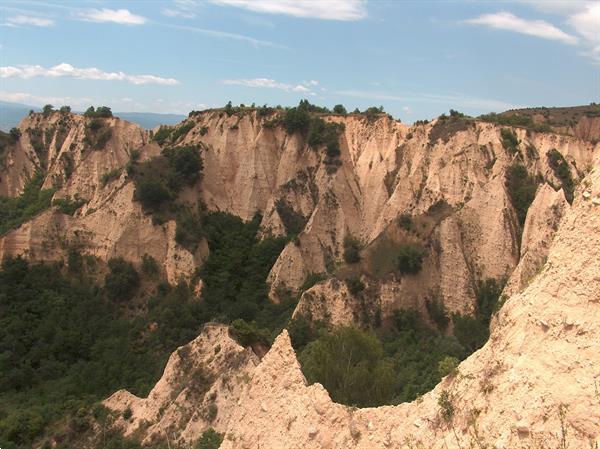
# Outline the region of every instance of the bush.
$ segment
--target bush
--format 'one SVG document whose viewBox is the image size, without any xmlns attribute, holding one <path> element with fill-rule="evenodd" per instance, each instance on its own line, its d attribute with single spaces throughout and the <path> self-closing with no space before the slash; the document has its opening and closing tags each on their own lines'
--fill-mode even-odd
<svg viewBox="0 0 600 449">
<path fill-rule="evenodd" d="M 122 258 L 113 258 L 108 261 L 109 273 L 106 275 L 104 289 L 107 295 L 111 300 L 121 302 L 129 300 L 135 295 L 140 284 L 139 275 L 131 263 L 127 262 Z"/>
<path fill-rule="evenodd" d="M 210 428 L 203 432 L 201 437 L 195 445 L 195 449 L 218 449 L 223 441 L 224 436 L 213 429 Z"/>
<path fill-rule="evenodd" d="M 314 149 L 324 145 L 326 145 L 327 157 L 334 158 L 340 155 L 339 139 L 339 133 L 341 129 L 341 125 L 334 123 L 328 123 L 318 117 L 311 118 L 308 136 L 308 144 Z"/>
<path fill-rule="evenodd" d="M 47 116 L 54 112 L 54 108 L 53 105 L 49 104 L 47 104 L 43 107 L 42 112 L 44 116 Z"/>
<path fill-rule="evenodd" d="M 398 219 L 398 225 L 403 229 L 407 231 L 411 231 L 413 227 L 413 223 L 412 216 L 409 214 L 401 214 Z"/>
<path fill-rule="evenodd" d="M 440 376 L 444 377 L 450 375 L 452 376 L 456 374 L 459 363 L 459 360 L 455 357 L 450 356 L 446 356 L 440 361 L 438 365 L 438 369 Z"/>
<path fill-rule="evenodd" d="M 176 142 L 179 138 L 188 134 L 191 129 L 195 126 L 195 123 L 190 121 L 190 122 L 181 125 L 174 129 L 172 133 L 171 134 L 170 138 L 172 142 Z"/>
<path fill-rule="evenodd" d="M 326 277 L 325 273 L 320 273 L 310 272 L 306 277 L 299 289 L 299 293 L 301 293 L 311 288 L 318 283 L 326 279 Z"/>
<path fill-rule="evenodd" d="M 120 176 L 122 172 L 122 168 L 118 167 L 102 174 L 101 179 L 101 183 L 103 187 L 114 180 L 118 179 Z"/>
<path fill-rule="evenodd" d="M 437 325 L 440 330 L 446 329 L 449 323 L 449 318 L 445 306 L 439 299 L 435 298 L 432 300 L 427 299 L 426 304 L 426 309 L 429 315 L 433 322 Z"/>
<path fill-rule="evenodd" d="M 335 402 L 362 407 L 375 406 L 386 402 L 393 395 L 396 379 L 392 362 L 386 358 L 381 342 L 372 335 L 351 327 L 341 327 L 335 329 L 328 335 L 322 337 L 308 344 L 299 356 L 304 374 L 309 383 L 319 382 L 325 387 Z"/>
<path fill-rule="evenodd" d="M 160 126 L 158 130 L 156 132 L 153 137 L 153 140 L 157 142 L 160 146 L 163 146 L 168 139 L 169 141 L 172 133 L 173 133 L 174 129 L 168 126 Z"/>
<path fill-rule="evenodd" d="M 67 114 L 71 113 L 71 107 L 67 105 L 63 105 L 65 106 L 60 107 L 59 112 L 62 114 Z"/>
<path fill-rule="evenodd" d="M 361 292 L 365 289 L 365 286 L 360 277 L 352 277 L 345 280 L 348 289 L 350 293 L 354 296 L 358 295 Z"/>
<path fill-rule="evenodd" d="M 557 149 L 551 149 L 547 154 L 549 164 L 557 178 L 560 180 L 566 199 L 571 204 L 574 197 L 575 183 L 572 177 L 568 162 L 566 160 L 562 154 Z"/>
<path fill-rule="evenodd" d="M 146 253 L 142 257 L 142 262 L 141 269 L 143 273 L 149 276 L 156 276 L 159 272 L 159 267 L 156 261 L 153 257 Z"/>
<path fill-rule="evenodd" d="M 64 214 L 68 215 L 73 216 L 76 211 L 85 204 L 87 203 L 87 200 L 81 198 L 76 194 L 73 199 L 69 196 L 62 198 L 57 199 L 53 201 L 53 205 L 57 206 L 60 211 Z"/>
<path fill-rule="evenodd" d="M 135 183 L 136 187 L 134 195 L 134 199 L 140 202 L 143 208 L 149 210 L 156 210 L 164 203 L 173 199 L 172 193 L 162 178 L 157 178 L 151 174 L 146 174 L 135 178 Z"/>
<path fill-rule="evenodd" d="M 51 205 L 51 200 L 55 190 L 51 189 L 43 190 L 42 187 L 44 180 L 44 176 L 42 172 L 37 172 L 27 183 L 24 188 L 23 193 L 17 197 L 12 198 L 4 197 L 0 197 L 0 235 L 4 234 L 10 230 L 16 228 L 44 210 L 48 209 Z"/>
<path fill-rule="evenodd" d="M 295 107 L 287 110 L 284 116 L 282 121 L 287 133 L 291 135 L 297 132 L 305 133 L 308 131 L 310 124 L 310 114 L 305 108 Z"/>
<path fill-rule="evenodd" d="M 411 274 L 413 275 L 419 273 L 422 267 L 422 263 L 425 252 L 420 246 L 413 244 L 403 244 L 398 248 L 397 264 L 398 270 L 403 274 Z"/>
<path fill-rule="evenodd" d="M 335 114 L 346 115 L 347 115 L 347 111 L 345 107 L 343 105 L 339 104 L 338 104 L 334 106 L 333 111 Z"/>
<path fill-rule="evenodd" d="M 523 227 L 525 222 L 528 210 L 535 197 L 537 186 L 535 178 L 529 175 L 525 166 L 516 162 L 508 168 L 506 174 L 506 184 L 508 193 L 512 204 L 515 209 L 521 227 Z"/>
<path fill-rule="evenodd" d="M 10 129 L 9 134 L 9 135 L 13 142 L 17 142 L 20 138 L 22 134 L 20 130 L 18 128 L 14 127 Z"/>
<path fill-rule="evenodd" d="M 203 165 L 200 155 L 200 149 L 196 146 L 178 146 L 180 147 L 169 148 L 163 152 L 176 172 L 178 176 L 182 178 L 186 185 L 193 185 L 200 177 Z"/>
<path fill-rule="evenodd" d="M 255 322 L 247 322 L 242 319 L 236 319 L 231 323 L 231 328 L 233 335 L 240 345 L 246 347 L 251 346 L 257 343 L 265 345 L 269 344 L 269 338 L 263 329 L 259 329 Z"/>
<path fill-rule="evenodd" d="M 284 226 L 287 236 L 296 236 L 301 233 L 305 226 L 308 219 L 293 209 L 288 202 L 281 198 L 278 198 L 275 202 L 275 208 Z"/>
<path fill-rule="evenodd" d="M 101 106 L 96 109 L 95 110 L 94 106 L 90 106 L 84 113 L 85 118 L 86 117 L 97 118 L 108 118 L 113 117 L 113 116 L 112 112 L 110 107 L 105 106 Z"/>
<path fill-rule="evenodd" d="M 176 227 L 175 240 L 178 244 L 192 252 L 196 250 L 203 236 L 201 220 L 199 216 L 187 208 L 186 208 L 178 212 L 176 220 Z"/>
<path fill-rule="evenodd" d="M 357 263 L 361 260 L 360 253 L 360 249 L 359 242 L 349 235 L 344 238 L 344 249 L 343 258 L 346 263 L 353 264 Z"/>
<path fill-rule="evenodd" d="M 512 130 L 507 128 L 501 129 L 501 134 L 502 144 L 504 148 L 514 155 L 519 151 L 519 146 L 520 142 L 516 135 Z"/>
<path fill-rule="evenodd" d="M 438 404 L 440 407 L 440 413 L 443 419 L 446 423 L 450 423 L 453 418 L 455 413 L 454 400 L 453 396 L 447 390 L 443 390 L 438 399 Z"/>
</svg>

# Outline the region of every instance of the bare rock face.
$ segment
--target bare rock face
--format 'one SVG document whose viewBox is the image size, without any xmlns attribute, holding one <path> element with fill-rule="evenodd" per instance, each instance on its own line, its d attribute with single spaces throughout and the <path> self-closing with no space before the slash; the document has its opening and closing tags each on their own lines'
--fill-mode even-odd
<svg viewBox="0 0 600 449">
<path fill-rule="evenodd" d="M 473 308 L 475 285 L 484 278 L 508 278 L 519 262 L 519 229 L 504 183 L 507 167 L 520 159 L 531 175 L 540 176 L 556 185 L 561 184 L 548 164 L 546 153 L 555 147 L 563 154 L 575 176 L 589 166 L 600 145 L 571 136 L 534 132 L 515 128 L 521 158 L 503 147 L 499 126 L 474 120 L 458 123 L 439 121 L 409 127 L 384 115 L 371 121 L 360 115 L 324 116 L 324 120 L 342 123 L 339 158 L 328 162 L 323 148 L 310 148 L 301 134 L 288 135 L 281 125 L 273 124 L 275 116 L 262 117 L 255 111 L 229 116 L 222 111 L 214 110 L 192 114 L 179 128 L 190 129 L 169 143 L 173 145 L 195 144 L 201 148 L 204 170 L 203 180 L 182 194 L 190 204 L 204 203 L 209 211 L 224 211 L 248 220 L 257 212 L 263 213 L 262 234 L 297 235 L 283 250 L 268 276 L 271 300 L 280 301 L 280 292 L 297 290 L 310 273 L 331 272 L 342 259 L 345 238 L 352 237 L 367 248 L 381 238 L 402 214 L 430 217 L 436 224 L 426 243 L 427 256 L 424 273 L 411 279 L 380 281 L 382 291 L 395 291 L 395 304 L 411 304 L 421 307 L 427 298 L 438 297 L 450 311 L 465 313 Z M 105 260 L 120 256 L 138 264 L 145 252 L 157 259 L 171 283 L 190 276 L 209 254 L 204 240 L 194 254 L 174 243 L 175 222 L 154 225 L 133 199 L 134 187 L 123 169 L 136 149 L 142 161 L 160 153 L 161 149 L 140 127 L 115 118 L 103 119 L 102 131 L 110 130 L 110 137 L 102 148 L 95 148 L 97 138 L 89 133 L 90 118 L 56 112 L 46 117 L 36 113 L 21 122 L 22 138 L 8 156 L 8 168 L 0 174 L 0 191 L 13 196 L 21 191 L 27 177 L 41 167 L 47 170 L 44 187 L 56 187 L 55 199 L 78 195 L 88 202 L 71 217 L 63 216 L 53 208 L 0 238 L 0 255 L 21 254 L 40 259 L 61 258 L 67 245 L 77 244 L 81 251 Z M 450 212 L 437 218 L 435 210 L 441 204 Z"/>
<path fill-rule="evenodd" d="M 600 161 L 596 161 L 594 170 L 586 177 L 571 209 L 566 211 L 548 253 L 548 259 L 542 270 L 523 290 L 508 299 L 494 320 L 490 339 L 484 347 L 460 364 L 457 374 L 446 378 L 432 391 L 414 402 L 392 407 L 356 409 L 332 403 L 326 391 L 318 384 L 307 386 L 286 332 L 282 333 L 255 371 L 252 380 L 231 417 L 222 449 L 245 448 L 373 448 L 411 447 L 446 448 L 483 447 L 506 448 L 555 447 L 593 447 L 600 439 L 600 410 L 597 387 L 599 381 L 600 345 Z M 561 201 L 541 188 L 537 211 L 544 211 L 543 205 Z M 536 221 L 537 213 L 532 213 L 530 221 Z"/>
<path fill-rule="evenodd" d="M 569 206 L 563 194 L 562 190 L 556 191 L 547 184 L 542 184 L 538 190 L 534 201 L 528 210 L 521 242 L 521 257 L 518 265 L 512 274 L 504 291 L 505 296 L 520 292 L 536 274 L 541 270 L 545 263 L 550 245 L 558 228 L 561 218 Z"/>
<path fill-rule="evenodd" d="M 131 412 L 128 419 L 121 417 L 115 423 L 122 428 L 124 435 L 136 434 L 141 436 L 144 443 L 170 442 L 179 444 L 195 442 L 207 428 L 211 427 L 220 432 L 224 432 L 237 405 L 238 400 L 251 378 L 258 362 L 258 357 L 250 350 L 240 346 L 229 336 L 227 327 L 220 325 L 206 325 L 201 335 L 190 343 L 181 347 L 171 355 L 161 378 L 146 398 L 140 398 L 124 390 L 118 391 L 103 402 L 106 407 L 121 414 L 127 410 Z"/>
<path fill-rule="evenodd" d="M 110 136 L 102 148 L 94 147 L 95 134 L 90 134 L 90 120 L 78 115 L 54 113 L 47 117 L 37 113 L 26 118 L 19 125 L 22 136 L 13 152 L 9 154 L 7 168 L 0 178 L 2 190 L 10 196 L 17 195 L 31 176 L 39 169 L 46 172 L 43 188 L 56 190 L 54 199 L 79 197 L 87 202 L 71 217 L 61 213 L 55 208 L 45 211 L 30 221 L 0 237 L 0 258 L 9 255 L 23 255 L 34 260 L 58 260 L 71 247 L 106 261 L 113 257 L 121 257 L 138 264 L 145 253 L 152 256 L 161 266 L 169 282 L 175 283 L 182 277 L 188 277 L 209 253 L 206 242 L 202 241 L 194 255 L 174 242 L 175 222 L 169 221 L 161 225 L 154 225 L 150 216 L 144 213 L 139 203 L 134 200 L 134 184 L 126 177 L 125 168 L 134 150 L 138 152 L 141 162 L 159 154 L 161 150 L 157 144 L 149 141 L 147 132 L 128 122 L 115 118 L 102 119 L 103 126 L 97 133 L 107 132 Z"/>
</svg>

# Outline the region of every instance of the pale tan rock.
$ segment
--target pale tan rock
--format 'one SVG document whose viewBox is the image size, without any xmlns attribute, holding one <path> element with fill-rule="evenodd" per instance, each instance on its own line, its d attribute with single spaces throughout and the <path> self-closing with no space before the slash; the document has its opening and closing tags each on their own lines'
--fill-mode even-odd
<svg viewBox="0 0 600 449">
<path fill-rule="evenodd" d="M 459 365 L 458 376 L 444 379 L 434 390 L 415 402 L 394 407 L 354 409 L 333 403 L 320 385 L 306 386 L 287 333 L 283 332 L 257 368 L 248 389 L 243 395 L 230 421 L 222 449 L 245 448 L 349 448 L 418 447 L 419 442 L 429 448 L 489 447 L 528 448 L 536 444 L 546 446 L 562 441 L 562 422 L 566 428 L 565 442 L 570 447 L 587 447 L 600 436 L 600 406 L 596 388 L 599 381 L 597 369 L 600 362 L 600 215 L 592 203 L 577 198 L 572 208 L 566 211 L 549 251 L 548 260 L 542 272 L 521 292 L 510 297 L 494 320 L 491 338 L 485 346 Z M 449 392 L 455 411 L 450 424 L 443 420 L 438 399 L 443 391 Z M 588 179 L 593 193 L 600 192 L 600 160 Z M 268 403 L 268 412 L 260 411 L 259 403 Z M 540 196 L 539 205 L 547 202 Z"/>
<path fill-rule="evenodd" d="M 105 406 L 121 414 L 127 409 L 131 409 L 131 419 L 126 421 L 121 417 L 115 423 L 122 428 L 124 435 L 139 434 L 145 443 L 156 442 L 165 442 L 168 435 L 171 443 L 191 443 L 196 441 L 207 428 L 211 427 L 219 431 L 224 431 L 238 402 L 241 392 L 245 390 L 258 362 L 258 357 L 249 349 L 244 349 L 229 337 L 227 325 L 206 325 L 201 335 L 190 343 L 181 347 L 171 355 L 161 378 L 146 398 L 139 398 L 124 390 L 120 390 L 104 401 Z"/>
</svg>

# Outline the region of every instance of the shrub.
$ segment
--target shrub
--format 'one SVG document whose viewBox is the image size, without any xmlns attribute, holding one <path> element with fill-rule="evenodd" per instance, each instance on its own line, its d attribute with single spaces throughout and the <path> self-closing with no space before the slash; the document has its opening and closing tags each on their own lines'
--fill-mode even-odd
<svg viewBox="0 0 600 449">
<path fill-rule="evenodd" d="M 130 407 L 128 407 L 123 411 L 122 415 L 123 419 L 127 421 L 131 419 L 132 415 L 132 411 Z"/>
<path fill-rule="evenodd" d="M 113 258 L 108 261 L 109 273 L 106 275 L 104 288 L 107 295 L 112 300 L 120 302 L 130 300 L 135 294 L 139 286 L 139 275 L 131 263 L 127 262 L 122 258 Z"/>
<path fill-rule="evenodd" d="M 182 178 L 185 183 L 192 186 L 200 177 L 203 166 L 200 154 L 200 149 L 196 146 L 178 146 L 180 147 L 169 148 L 163 152 L 176 172 L 178 176 Z"/>
<path fill-rule="evenodd" d="M 155 259 L 149 254 L 145 253 L 142 257 L 142 262 L 141 269 L 143 273 L 149 276 L 153 276 L 159 273 L 159 267 Z"/>
<path fill-rule="evenodd" d="M 173 198 L 171 190 L 167 186 L 163 179 L 157 178 L 151 174 L 146 174 L 140 177 L 136 177 L 135 182 L 136 187 L 134 195 L 134 199 L 140 202 L 145 210 L 156 210 L 165 202 L 170 200 Z"/>
<path fill-rule="evenodd" d="M 194 448 L 197 449 L 218 449 L 223 441 L 224 437 L 223 435 L 217 432 L 214 429 L 210 428 L 203 432 L 201 437 L 196 444 Z"/>
<path fill-rule="evenodd" d="M 398 248 L 397 264 L 398 270 L 403 274 L 415 274 L 419 273 L 422 267 L 422 263 L 425 252 L 419 245 L 413 244 L 403 244 Z"/>
<path fill-rule="evenodd" d="M 328 123 L 318 117 L 311 118 L 307 141 L 309 145 L 314 149 L 324 145 L 326 146 L 327 156 L 331 158 L 334 158 L 340 155 L 339 139 L 340 125 L 335 123 Z"/>
<path fill-rule="evenodd" d="M 459 363 L 459 360 L 455 357 L 450 356 L 446 356 L 440 361 L 438 365 L 438 369 L 440 376 L 444 377 L 450 375 L 452 376 L 456 374 Z"/>
<path fill-rule="evenodd" d="M 519 146 L 520 142 L 516 135 L 512 130 L 507 128 L 501 129 L 501 134 L 502 144 L 504 148 L 514 155 L 519 151 Z"/>
<path fill-rule="evenodd" d="M 409 214 L 401 214 L 398 219 L 398 225 L 403 229 L 407 231 L 411 231 L 413 227 L 413 223 L 412 216 Z"/>
<path fill-rule="evenodd" d="M 343 105 L 339 104 L 338 104 L 334 106 L 333 111 L 336 114 L 345 115 L 347 114 L 347 110 L 346 109 Z"/>
<path fill-rule="evenodd" d="M 47 116 L 54 112 L 54 108 L 53 105 L 49 104 L 47 104 L 43 107 L 42 112 L 44 116 Z"/>
<path fill-rule="evenodd" d="M 160 146 L 163 146 L 168 139 L 169 141 L 172 133 L 173 133 L 174 129 L 168 126 L 160 126 L 158 130 L 156 132 L 153 137 L 153 140 L 157 142 Z"/>
<path fill-rule="evenodd" d="M 299 289 L 300 294 L 301 293 L 311 288 L 318 283 L 326 279 L 326 277 L 325 273 L 318 273 L 312 272 L 307 275 Z"/>
<path fill-rule="evenodd" d="M 350 235 L 347 235 L 344 239 L 344 249 L 343 258 L 346 263 L 353 264 L 357 263 L 361 260 L 360 253 L 360 246 L 359 242 Z"/>
<path fill-rule="evenodd" d="M 282 120 L 284 128 L 285 128 L 288 134 L 293 134 L 297 132 L 305 133 L 308 131 L 310 124 L 310 114 L 305 108 L 295 107 L 287 110 Z"/>
<path fill-rule="evenodd" d="M 305 226 L 307 221 L 307 218 L 295 211 L 289 203 L 283 199 L 281 197 L 275 201 L 275 208 L 284 226 L 287 236 L 296 236 L 301 233 Z"/>
<path fill-rule="evenodd" d="M 432 300 L 427 299 L 426 304 L 426 309 L 430 317 L 435 324 L 442 330 L 446 329 L 449 323 L 449 318 L 445 307 L 443 303 L 437 297 Z"/>
<path fill-rule="evenodd" d="M 309 383 L 319 382 L 326 388 L 335 402 L 362 407 L 373 406 L 384 403 L 392 396 L 395 385 L 396 378 L 391 361 L 386 358 L 381 342 L 373 335 L 351 327 L 340 327 L 335 329 L 330 333 L 308 344 L 302 352 L 299 357 L 304 375 Z"/>
<path fill-rule="evenodd" d="M 453 334 L 464 348 L 470 353 L 474 352 L 483 346 L 489 337 L 489 328 L 485 325 L 483 321 L 475 317 L 465 315 L 465 316 L 454 314 L 452 318 L 453 322 Z"/>
<path fill-rule="evenodd" d="M 185 208 L 178 213 L 176 219 L 176 227 L 175 240 L 178 244 L 192 252 L 196 250 L 203 235 L 200 217 L 188 208 Z"/>
<path fill-rule="evenodd" d="M 87 203 L 87 200 L 81 198 L 76 194 L 74 198 L 68 196 L 54 200 L 53 205 L 57 206 L 60 211 L 64 214 L 73 216 L 76 211 L 85 204 Z"/>
<path fill-rule="evenodd" d="M 369 121 L 373 121 L 377 119 L 380 115 L 384 113 L 384 109 L 383 106 L 379 106 L 381 107 L 370 107 L 366 109 L 364 113 Z"/>
<path fill-rule="evenodd" d="M 14 127 L 10 129 L 9 134 L 10 138 L 15 142 L 19 140 L 22 134 L 20 130 L 18 128 Z"/>
<path fill-rule="evenodd" d="M 557 149 L 551 149 L 547 154 L 549 164 L 556 176 L 560 181 L 566 198 L 569 203 L 572 203 L 574 197 L 575 183 L 572 177 L 568 162 L 566 160 L 562 154 Z"/>
<path fill-rule="evenodd" d="M 55 191 L 54 189 L 43 190 L 42 187 L 44 180 L 44 176 L 42 172 L 37 172 L 26 184 L 22 194 L 15 198 L 0 197 L 0 236 L 11 229 L 16 228 L 36 215 L 51 206 L 52 197 Z"/>
<path fill-rule="evenodd" d="M 175 143 L 179 138 L 188 134 L 191 129 L 195 126 L 194 122 L 191 121 L 186 123 L 179 126 L 173 130 L 170 136 L 170 140 Z"/>
<path fill-rule="evenodd" d="M 234 109 L 230 100 L 226 105 L 224 109 L 225 113 L 229 116 L 233 115 L 234 111 Z"/>
<path fill-rule="evenodd" d="M 537 189 L 537 183 L 534 177 L 529 175 L 525 166 L 516 162 L 508 168 L 506 174 L 506 184 L 510 200 L 516 212 L 521 228 L 524 225 L 528 209 L 535 198 L 535 194 Z"/>
<path fill-rule="evenodd" d="M 354 296 L 358 295 L 361 292 L 365 289 L 365 286 L 360 277 L 352 277 L 345 280 L 348 289 L 350 293 Z"/>
<path fill-rule="evenodd" d="M 120 176 L 122 172 L 122 168 L 118 167 L 107 172 L 103 173 L 100 180 L 103 187 L 114 180 L 118 179 Z"/>
<path fill-rule="evenodd" d="M 255 322 L 248 322 L 243 319 L 237 319 L 232 322 L 231 327 L 232 332 L 239 344 L 245 347 L 258 343 L 267 345 L 269 341 L 268 336 L 263 329 L 258 328 Z"/>
<path fill-rule="evenodd" d="M 59 112 L 62 114 L 66 114 L 71 113 L 71 107 L 67 105 L 63 105 L 65 106 L 60 107 Z"/>
<path fill-rule="evenodd" d="M 207 134 L 209 129 L 207 126 L 202 126 L 199 131 L 200 136 L 203 136 Z"/>
<path fill-rule="evenodd" d="M 86 117 L 97 118 L 108 118 L 113 117 L 113 115 L 110 107 L 104 106 L 100 106 L 96 109 L 95 110 L 94 106 L 90 106 L 84 113 L 85 118 Z"/>
<path fill-rule="evenodd" d="M 446 423 L 450 423 L 454 417 L 455 411 L 454 402 L 454 398 L 452 394 L 446 390 L 443 390 L 440 395 L 438 399 L 438 404 L 440 407 L 440 412 L 443 419 Z"/>
</svg>

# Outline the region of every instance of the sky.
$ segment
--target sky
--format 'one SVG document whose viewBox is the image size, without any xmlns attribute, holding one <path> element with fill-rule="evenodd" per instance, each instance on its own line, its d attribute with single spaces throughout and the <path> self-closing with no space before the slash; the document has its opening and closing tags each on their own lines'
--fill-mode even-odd
<svg viewBox="0 0 600 449">
<path fill-rule="evenodd" d="M 452 108 L 471 115 L 522 107 L 579 105 L 600 101 L 600 1 L 515 0 L 511 1 L 265 0 L 66 1 L 1 0 L 0 7 L 0 100 L 39 106 L 48 103 L 82 109 L 90 105 L 107 105 L 118 111 L 180 113 L 222 106 L 227 102 L 292 106 L 305 97 L 312 103 L 330 107 L 341 102 L 350 110 L 382 105 L 390 114 L 406 122 L 438 116 Z"/>
</svg>

